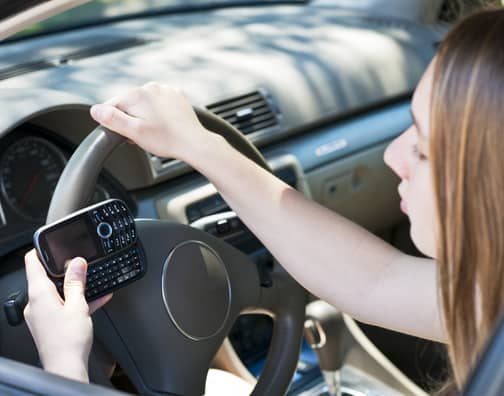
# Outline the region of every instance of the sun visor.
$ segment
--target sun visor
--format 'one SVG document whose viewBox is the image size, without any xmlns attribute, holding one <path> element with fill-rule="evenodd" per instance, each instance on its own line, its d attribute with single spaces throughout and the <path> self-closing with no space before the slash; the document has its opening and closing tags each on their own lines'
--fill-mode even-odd
<svg viewBox="0 0 504 396">
<path fill-rule="evenodd" d="M 89 1 L 89 0 L 29 0 L 9 0 L 2 2 L 0 13 L 0 41 L 27 28 L 36 23 L 67 10 L 83 4 Z"/>
</svg>

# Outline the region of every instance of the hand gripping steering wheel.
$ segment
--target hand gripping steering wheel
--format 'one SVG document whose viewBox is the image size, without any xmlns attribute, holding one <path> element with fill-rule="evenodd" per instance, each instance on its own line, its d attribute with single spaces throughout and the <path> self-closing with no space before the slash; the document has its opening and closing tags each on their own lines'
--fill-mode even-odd
<svg viewBox="0 0 504 396">
<path fill-rule="evenodd" d="M 206 376 L 212 360 L 238 316 L 243 313 L 260 313 L 269 315 L 273 320 L 273 334 L 265 365 L 252 395 L 283 395 L 287 390 L 297 364 L 302 336 L 306 297 L 304 290 L 277 264 L 271 275 L 272 287 L 262 287 L 257 267 L 247 256 L 228 244 L 202 231 L 183 224 L 153 219 L 135 219 L 138 235 L 146 254 L 147 272 L 142 279 L 116 292 L 112 300 L 93 317 L 96 336 L 125 371 L 142 395 L 176 395 L 191 396 L 204 394 Z M 58 183 L 50 205 L 47 222 L 52 222 L 86 205 L 105 161 L 111 152 L 126 140 L 121 136 L 99 127 L 85 138 L 69 161 Z M 196 109 L 197 116 L 206 128 L 225 137 L 230 144 L 261 166 L 269 170 L 265 160 L 258 150 L 233 127 L 208 111 Z"/>
</svg>

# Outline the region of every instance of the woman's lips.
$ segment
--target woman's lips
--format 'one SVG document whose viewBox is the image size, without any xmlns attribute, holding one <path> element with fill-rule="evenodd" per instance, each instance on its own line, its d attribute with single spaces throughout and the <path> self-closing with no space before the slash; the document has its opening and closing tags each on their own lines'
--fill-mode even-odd
<svg viewBox="0 0 504 396">
<path fill-rule="evenodd" d="M 401 211 L 407 215 L 408 213 L 407 209 L 407 205 L 404 199 L 401 199 L 400 203 L 400 207 Z"/>
</svg>

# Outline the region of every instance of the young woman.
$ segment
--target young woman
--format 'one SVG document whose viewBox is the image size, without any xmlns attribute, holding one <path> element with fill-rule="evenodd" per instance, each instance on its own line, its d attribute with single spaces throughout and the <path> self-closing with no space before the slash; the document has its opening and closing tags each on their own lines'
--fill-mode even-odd
<svg viewBox="0 0 504 396">
<path fill-rule="evenodd" d="M 478 13 L 463 21 L 446 37 L 415 91 L 412 102 L 413 125 L 389 145 L 384 159 L 400 178 L 401 207 L 411 220 L 411 236 L 419 250 L 433 259 L 417 258 L 405 255 L 356 225 L 309 200 L 238 153 L 219 136 L 204 129 L 199 123 L 189 103 L 179 91 L 164 85 L 151 83 L 91 108 L 91 116 L 101 124 L 125 136 L 146 150 L 160 156 L 182 159 L 206 176 L 215 185 L 231 207 L 292 275 L 314 294 L 364 322 L 447 343 L 456 386 L 460 388 L 464 383 L 500 313 L 504 299 L 504 217 L 501 209 L 504 198 L 504 143 L 502 126 L 504 91 L 504 9 Z M 34 253 L 26 255 L 30 302 L 26 309 L 26 318 L 45 368 L 59 374 L 86 381 L 88 356 L 92 337 L 92 329 L 89 312 L 106 302 L 107 298 L 95 302 L 88 308 L 83 296 L 86 264 L 81 258 L 71 261 L 65 281 L 65 303 L 60 299 Z M 282 237 L 289 233 L 289 242 Z"/>
</svg>

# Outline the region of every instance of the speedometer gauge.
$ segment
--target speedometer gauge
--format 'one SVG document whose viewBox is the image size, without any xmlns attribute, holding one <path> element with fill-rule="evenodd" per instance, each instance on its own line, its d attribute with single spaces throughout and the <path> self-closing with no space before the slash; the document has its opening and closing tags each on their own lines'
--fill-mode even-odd
<svg viewBox="0 0 504 396">
<path fill-rule="evenodd" d="M 40 221 L 45 219 L 51 198 L 59 178 L 67 161 L 61 151 L 55 146 L 46 140 L 35 137 L 25 137 L 15 142 L 5 150 L 0 160 L 0 186 L 3 196 L 14 211 L 26 218 L 33 221 Z"/>
</svg>

